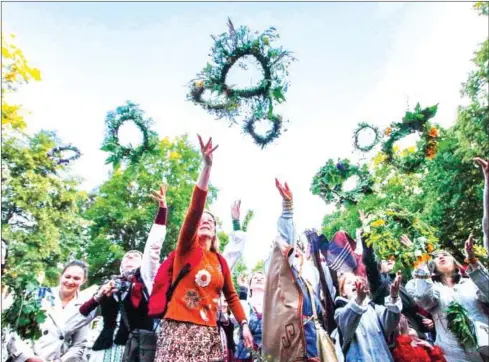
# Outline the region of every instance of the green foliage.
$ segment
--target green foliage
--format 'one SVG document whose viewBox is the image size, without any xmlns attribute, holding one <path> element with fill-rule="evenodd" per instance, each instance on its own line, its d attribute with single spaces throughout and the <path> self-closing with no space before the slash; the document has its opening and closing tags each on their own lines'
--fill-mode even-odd
<svg viewBox="0 0 489 362">
<path fill-rule="evenodd" d="M 311 190 L 314 195 L 319 195 L 327 204 L 335 202 L 338 207 L 341 205 L 354 205 L 365 195 L 372 193 L 372 182 L 367 165 L 360 166 L 354 165 L 347 159 L 340 160 L 336 164 L 331 158 L 328 161 L 313 178 Z M 357 176 L 359 179 L 354 189 L 347 191 L 343 189 L 343 185 L 351 176 Z"/>
<path fill-rule="evenodd" d="M 41 317 L 42 313 L 34 308 L 35 302 L 30 296 L 21 302 L 25 290 L 33 290 L 40 272 L 45 272 L 46 283 L 51 286 L 56 284 L 59 273 L 58 266 L 66 262 L 73 253 L 79 250 L 85 239 L 84 229 L 87 224 L 80 215 L 81 208 L 86 199 L 86 194 L 79 191 L 80 180 L 70 176 L 68 168 L 53 161 L 48 155 L 48 151 L 60 144 L 55 134 L 43 131 L 31 136 L 13 130 L 4 134 L 2 148 L 2 238 L 9 242 L 9 255 L 5 274 L 2 279 L 2 284 L 14 293 L 15 299 L 10 311 L 5 316 L 5 322 L 18 331 L 22 337 L 35 338 L 40 335 L 35 321 Z"/>
<path fill-rule="evenodd" d="M 242 227 L 242 229 L 245 233 L 248 229 L 248 226 L 251 220 L 253 219 L 254 215 L 254 211 L 249 209 L 245 216 Z"/>
<path fill-rule="evenodd" d="M 39 69 L 31 67 L 25 57 L 22 51 L 13 44 L 11 40 L 16 37 L 12 34 L 9 38 L 5 38 L 2 34 L 2 96 L 2 130 L 7 128 L 17 130 L 22 130 L 26 127 L 26 123 L 22 114 L 20 105 L 13 105 L 8 103 L 8 95 L 16 91 L 19 87 L 32 81 L 41 81 L 41 74 Z"/>
<path fill-rule="evenodd" d="M 131 163 L 135 163 L 139 161 L 141 157 L 149 153 L 157 154 L 158 140 L 157 134 L 149 129 L 153 122 L 151 118 L 147 119 L 144 118 L 144 111 L 141 110 L 138 105 L 128 100 L 125 105 L 117 107 L 115 111 L 108 112 L 105 122 L 107 128 L 102 150 L 112 154 L 107 158 L 106 163 L 112 163 L 115 169 L 119 168 L 122 160 L 126 159 Z M 127 121 L 132 121 L 140 130 L 143 136 L 143 140 L 141 145 L 135 148 L 131 146 L 124 146 L 120 144 L 118 135 L 119 129 Z"/>
<path fill-rule="evenodd" d="M 252 273 L 257 272 L 264 272 L 264 262 L 263 260 L 259 260 L 252 270 Z"/>
<path fill-rule="evenodd" d="M 416 216 L 417 221 L 429 227 L 429 236 L 438 238 L 440 248 L 450 250 L 459 261 L 463 260 L 462 250 L 465 241 L 470 233 L 474 233 L 476 243 L 480 245 L 482 241 L 481 219 L 483 214 L 482 200 L 484 181 L 481 170 L 474 166 L 472 158 L 476 156 L 484 157 L 489 154 L 488 63 L 488 41 L 486 40 L 475 53 L 473 61 L 476 67 L 469 75 L 467 82 L 463 84 L 462 95 L 468 97 L 471 103 L 460 107 L 456 122 L 453 127 L 438 130 L 437 151 L 430 154 L 431 161 L 422 163 L 422 167 L 406 167 L 412 165 L 422 159 L 416 155 L 425 146 L 418 144 L 418 152 L 413 149 L 406 150 L 403 157 L 395 156 L 397 162 L 389 162 L 386 150 L 390 149 L 395 153 L 394 141 L 402 138 L 400 132 L 390 138 L 390 143 L 384 143 L 384 151 L 373 157 L 370 163 L 374 193 L 361 198 L 355 206 L 346 205 L 324 218 L 323 231 L 329 236 L 342 229 L 353 235 L 356 228 L 360 226 L 358 210 L 363 210 L 371 216 L 386 212 L 392 205 L 396 205 L 398 211 Z M 377 240 L 372 241 L 375 248 L 384 257 L 391 253 L 395 254 L 397 249 L 404 249 L 398 243 L 400 234 L 405 233 L 413 240 L 420 236 L 408 225 L 385 220 L 389 228 L 400 227 L 400 229 L 384 238 L 380 227 Z M 406 126 L 406 132 L 424 127 L 424 133 L 429 129 L 425 121 L 433 116 L 436 109 L 432 107 L 424 110 L 417 106 L 414 112 L 408 112 L 398 130 Z M 406 161 L 410 163 L 398 168 L 397 161 L 404 162 L 409 159 L 418 161 Z M 392 134 L 392 129 L 386 129 L 386 135 Z M 402 263 L 409 263 L 411 259 L 407 259 Z M 422 248 L 418 245 L 418 255 Z M 479 6 L 484 6 L 487 11 L 487 3 Z"/>
<path fill-rule="evenodd" d="M 432 159 L 436 153 L 438 130 L 436 127 L 432 127 L 428 121 L 436 115 L 438 105 L 436 105 L 422 109 L 418 102 L 413 112 L 407 111 L 401 122 L 394 122 L 387 131 L 388 135 L 388 139 L 382 144 L 382 150 L 386 156 L 386 161 L 394 165 L 404 172 L 416 172 L 425 162 L 426 158 Z M 394 149 L 394 143 L 415 132 L 417 132 L 422 136 L 417 145 L 417 151 L 408 153 L 402 157 L 396 156 Z"/>
<path fill-rule="evenodd" d="M 456 336 L 457 340 L 462 347 L 466 350 L 470 350 L 477 347 L 477 340 L 475 334 L 475 329 L 473 324 L 469 317 L 467 312 L 465 308 L 459 303 L 453 300 L 449 305 L 446 310 L 446 315 L 448 323 L 448 329 Z"/>
<path fill-rule="evenodd" d="M 246 120 L 244 125 L 243 130 L 254 138 L 255 142 L 263 148 L 280 135 L 282 126 L 282 117 L 273 113 L 274 104 L 284 102 L 289 83 L 287 79 L 289 65 L 294 59 L 289 51 L 273 47 L 272 43 L 279 38 L 275 28 L 271 27 L 262 33 L 252 32 L 245 26 L 241 26 L 236 30 L 230 19 L 228 23 L 229 33 L 223 33 L 218 36 L 213 36 L 214 44 L 211 50 L 212 64 L 208 63 L 195 79 L 191 81 L 188 99 L 199 105 L 218 118 L 228 118 L 232 124 L 237 123 L 236 117 L 241 116 Z M 253 57 L 262 69 L 263 79 L 254 87 L 242 89 L 236 89 L 226 84 L 226 77 L 232 67 L 244 57 Z M 254 125 L 257 121 L 267 119 L 273 126 L 264 137 L 255 133 Z M 203 100 L 204 91 L 208 91 L 211 95 L 209 100 Z M 246 66 L 242 63 L 237 64 L 246 71 Z"/>
<path fill-rule="evenodd" d="M 166 256 L 176 245 L 180 228 L 189 205 L 193 188 L 198 177 L 201 161 L 200 152 L 191 146 L 186 136 L 175 138 L 172 143 L 166 138 L 161 141 L 157 148 L 157 152 L 145 154 L 137 163 L 132 163 L 124 170 L 115 170 L 108 181 L 103 184 L 92 197 L 91 203 L 85 214 L 91 222 L 89 229 L 90 241 L 85 251 L 91 267 L 91 274 L 96 281 L 113 274 L 118 274 L 120 261 L 124 252 L 130 250 L 138 250 L 143 251 L 145 243 L 157 209 L 157 204 L 149 196 L 151 190 L 156 190 L 164 178 L 168 184 L 167 198 L 168 206 L 168 222 L 166 239 L 163 245 L 162 256 Z M 216 198 L 216 190 L 211 188 L 208 198 L 208 205 Z"/>
</svg>

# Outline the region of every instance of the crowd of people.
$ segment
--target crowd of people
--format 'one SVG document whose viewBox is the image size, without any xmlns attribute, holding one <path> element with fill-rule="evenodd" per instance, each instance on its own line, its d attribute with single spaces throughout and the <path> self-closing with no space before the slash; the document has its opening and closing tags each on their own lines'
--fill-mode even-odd
<svg viewBox="0 0 489 362">
<path fill-rule="evenodd" d="M 215 148 L 211 139 L 206 143 L 199 137 L 204 166 L 194 188 L 191 201 L 174 250 L 164 261 L 159 259 L 166 232 L 167 209 L 165 184 L 151 194 L 159 206 L 143 252 L 129 250 L 120 261 L 120 276 L 102 285 L 96 294 L 88 300 L 80 300 L 80 290 L 89 275 L 88 267 L 81 261 L 70 261 L 61 272 L 58 287 L 45 290 L 41 302 L 48 318 L 40 325 L 41 337 L 35 342 L 23 340 L 13 331 L 4 330 L 5 356 L 12 362 L 84 362 L 89 324 L 98 316 L 102 316 L 103 328 L 93 346 L 89 361 L 110 362 L 308 361 L 381 361 L 411 362 L 438 361 L 489 361 L 489 272 L 475 257 L 472 234 L 465 243 L 465 260 L 459 262 L 446 250 L 436 250 L 431 253 L 431 260 L 414 268 L 411 280 L 403 280 L 399 272 L 393 273 L 395 257 L 378 261 L 372 247 L 366 245 L 359 229 L 355 240 L 342 231 L 335 235 L 336 248 L 324 249 L 324 237 L 311 230 L 301 234 L 296 231 L 294 220 L 293 194 L 288 185 L 275 180 L 284 207 L 277 224 L 277 236 L 264 263 L 264 270 L 238 277 L 239 290 L 235 290 L 231 275 L 247 244 L 247 234 L 240 226 L 240 201 L 232 206 L 233 229 L 229 242 L 221 255 L 216 219 L 205 207 Z M 452 330 L 447 310 L 453 301 L 462 307 L 471 322 L 470 330 L 477 341 L 474 345 L 464 344 Z M 482 168 L 485 179 L 483 227 L 484 245 L 489 254 L 489 161 L 478 158 L 474 161 Z M 402 236 L 403 245 L 410 245 L 409 235 Z"/>
</svg>

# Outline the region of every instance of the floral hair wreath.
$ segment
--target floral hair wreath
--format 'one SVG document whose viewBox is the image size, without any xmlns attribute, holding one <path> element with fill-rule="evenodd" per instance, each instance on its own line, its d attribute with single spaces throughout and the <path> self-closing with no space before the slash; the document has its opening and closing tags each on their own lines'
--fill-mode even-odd
<svg viewBox="0 0 489 362">
<path fill-rule="evenodd" d="M 431 159 L 435 158 L 438 143 L 437 139 L 439 134 L 438 128 L 431 126 L 428 121 L 436 115 L 438 105 L 436 105 L 422 109 L 418 102 L 413 112 L 407 111 L 401 122 L 395 122 L 384 131 L 388 138 L 382 145 L 382 150 L 386 157 L 386 162 L 390 163 L 401 170 L 408 173 L 416 171 L 426 160 L 426 158 Z M 394 143 L 415 132 L 420 132 L 421 138 L 417 145 L 417 151 L 413 153 L 409 153 L 401 157 L 395 155 L 394 148 Z"/>
<path fill-rule="evenodd" d="M 106 129 L 106 135 L 101 149 L 112 154 L 107 158 L 106 163 L 112 163 L 117 169 L 123 159 L 128 159 L 132 162 L 137 162 L 144 153 L 154 150 L 157 143 L 157 134 L 149 129 L 153 122 L 151 118 L 147 119 L 143 118 L 144 112 L 140 109 L 138 105 L 128 100 L 125 105 L 117 107 L 115 111 L 109 111 L 105 119 Z M 119 138 L 118 133 L 119 129 L 124 123 L 131 121 L 138 127 L 142 134 L 143 138 L 142 144 L 136 148 L 124 146 L 119 143 Z"/>
<path fill-rule="evenodd" d="M 66 165 L 75 160 L 81 157 L 81 153 L 78 148 L 72 145 L 69 145 L 65 146 L 59 146 L 52 149 L 48 152 L 47 156 L 53 160 L 56 164 L 61 165 Z M 75 153 L 71 156 L 66 158 L 61 158 L 61 153 L 67 151 L 71 151 Z"/>
<path fill-rule="evenodd" d="M 354 142 L 354 147 L 358 150 L 362 152 L 368 152 L 372 150 L 381 140 L 381 133 L 378 128 L 374 126 L 367 123 L 365 123 L 361 122 L 356 129 L 353 134 Z M 374 132 L 375 136 L 375 138 L 369 145 L 361 146 L 359 143 L 359 137 L 360 133 L 368 129 L 369 129 Z"/>
<path fill-rule="evenodd" d="M 351 204 L 355 205 L 362 197 L 373 192 L 372 188 L 373 184 L 367 165 L 360 166 L 352 164 L 348 159 L 339 160 L 337 163 L 330 159 L 328 161 L 313 178 L 313 182 L 311 186 L 311 192 L 315 195 L 319 195 L 327 204 L 334 203 L 338 206 L 342 204 Z M 347 191 L 343 190 L 343 183 L 352 176 L 356 176 L 360 179 L 354 189 Z"/>
<path fill-rule="evenodd" d="M 218 36 L 212 36 L 214 44 L 211 50 L 212 64 L 208 63 L 205 67 L 190 84 L 190 90 L 187 98 L 200 106 L 219 119 L 226 118 L 233 124 L 237 124 L 236 117 L 241 116 L 244 120 L 243 131 L 249 134 L 259 146 L 264 147 L 280 136 L 283 125 L 282 117 L 274 113 L 273 106 L 284 102 L 289 83 L 287 79 L 289 65 L 294 59 L 289 51 L 271 46 L 273 41 L 279 38 L 275 28 L 271 27 L 262 33 L 252 32 L 245 25 L 235 29 L 233 23 L 228 18 L 228 25 L 229 31 Z M 231 68 L 236 64 L 246 70 L 246 66 L 238 61 L 248 56 L 253 57 L 262 68 L 263 78 L 257 85 L 249 88 L 238 89 L 225 83 L 227 76 Z M 258 120 L 268 120 L 272 127 L 264 136 L 256 133 L 254 125 Z M 206 101 L 203 97 L 205 91 L 210 91 L 210 97 Z"/>
</svg>

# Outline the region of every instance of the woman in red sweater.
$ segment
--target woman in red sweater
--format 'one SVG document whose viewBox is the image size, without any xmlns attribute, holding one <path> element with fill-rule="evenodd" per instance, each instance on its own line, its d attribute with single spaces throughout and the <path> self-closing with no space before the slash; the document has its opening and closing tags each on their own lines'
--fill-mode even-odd
<svg viewBox="0 0 489 362">
<path fill-rule="evenodd" d="M 190 264 L 195 265 L 179 281 L 168 304 L 167 310 L 161 323 L 161 331 L 158 341 L 155 362 L 198 362 L 223 361 L 223 354 L 216 319 L 219 308 L 220 295 L 222 291 L 232 312 L 241 326 L 244 338 L 248 347 L 253 346 L 253 341 L 239 297 L 234 288 L 228 266 L 225 261 L 217 252 L 219 247 L 216 232 L 216 221 L 212 214 L 204 211 L 214 151 L 217 147 L 212 145 L 212 137 L 205 145 L 199 135 L 199 140 L 204 163 L 204 167 L 194 189 L 191 202 L 178 238 L 173 266 L 173 283 L 182 270 Z"/>
</svg>

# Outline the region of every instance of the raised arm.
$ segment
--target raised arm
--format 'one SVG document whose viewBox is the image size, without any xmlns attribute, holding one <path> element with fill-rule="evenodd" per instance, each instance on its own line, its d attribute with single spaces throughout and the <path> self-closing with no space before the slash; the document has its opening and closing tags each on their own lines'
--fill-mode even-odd
<svg viewBox="0 0 489 362">
<path fill-rule="evenodd" d="M 280 237 L 288 244 L 295 248 L 296 240 L 296 234 L 295 225 L 293 219 L 293 197 L 292 193 L 289 188 L 286 182 L 283 186 L 276 178 L 276 186 L 279 191 L 283 201 L 283 209 L 282 214 L 279 218 L 277 226 Z"/>
<path fill-rule="evenodd" d="M 239 222 L 240 216 L 240 209 L 241 201 L 235 201 L 232 207 L 231 211 L 233 223 L 233 231 L 230 235 L 229 242 L 226 246 L 222 254 L 226 260 L 228 264 L 231 271 L 233 270 L 239 260 L 242 256 L 246 242 L 246 233 L 240 230 L 240 226 Z"/>
<path fill-rule="evenodd" d="M 466 262 L 469 264 L 467 270 L 467 274 L 477 287 L 477 297 L 481 302 L 485 303 L 489 303 L 489 274 L 486 268 L 483 267 L 479 262 L 475 255 L 473 247 L 473 234 L 471 234 L 465 244 Z"/>
<path fill-rule="evenodd" d="M 204 145 L 202 138 L 198 136 L 202 154 L 204 165 L 196 185 L 194 189 L 191 202 L 183 223 L 178 240 L 176 250 L 177 254 L 185 254 L 197 246 L 196 232 L 205 207 L 206 200 L 214 151 L 216 150 L 218 146 L 213 147 L 212 142 L 212 138 Z"/>
<path fill-rule="evenodd" d="M 484 160 L 480 158 L 475 158 L 474 161 L 481 166 L 482 170 L 483 170 L 485 182 L 483 198 L 483 217 L 482 222 L 484 237 L 484 247 L 489 255 L 489 160 Z"/>
<path fill-rule="evenodd" d="M 388 338 L 395 330 L 399 323 L 401 316 L 402 306 L 402 302 L 400 296 L 399 297 L 401 282 L 401 276 L 399 272 L 396 277 L 391 286 L 390 295 L 386 299 L 384 305 L 386 306 L 376 305 L 375 308 L 376 312 L 379 318 L 385 337 Z"/>
<path fill-rule="evenodd" d="M 295 248 L 296 240 L 296 234 L 295 227 L 293 219 L 293 197 L 291 192 L 287 184 L 281 185 L 279 181 L 275 179 L 276 186 L 282 198 L 283 202 L 283 206 L 282 213 L 278 220 L 277 225 L 278 233 L 278 237 L 288 244 Z M 264 266 L 265 274 L 267 274 L 270 263 L 273 250 L 273 244 L 272 244 L 268 255 L 264 262 Z"/>
<path fill-rule="evenodd" d="M 164 184 L 160 186 L 159 191 L 153 191 L 151 197 L 157 201 L 159 207 L 155 219 L 154 223 L 149 233 L 145 246 L 141 267 L 141 276 L 150 296 L 151 294 L 154 280 L 160 264 L 160 254 L 162 246 L 166 236 L 167 209 L 166 194 L 168 185 Z"/>
</svg>

